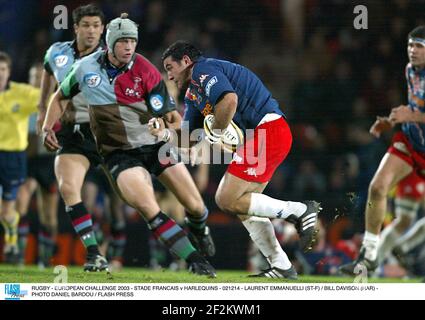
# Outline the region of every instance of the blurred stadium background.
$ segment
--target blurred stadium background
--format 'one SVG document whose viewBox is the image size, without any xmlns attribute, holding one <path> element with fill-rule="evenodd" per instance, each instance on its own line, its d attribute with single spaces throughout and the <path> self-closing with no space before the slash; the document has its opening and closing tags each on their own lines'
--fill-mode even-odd
<svg viewBox="0 0 425 320">
<path fill-rule="evenodd" d="M 228 59 L 245 65 L 257 73 L 280 103 L 289 120 L 294 136 L 294 144 L 291 154 L 277 172 L 266 191 L 270 195 L 285 199 L 316 199 L 323 203 L 321 242 L 310 255 L 302 255 L 297 249 L 293 232 L 288 225 L 276 225 L 285 249 L 300 270 L 307 274 L 335 274 L 337 266 L 356 256 L 364 226 L 364 208 L 368 185 L 388 144 L 388 137 L 377 140 L 367 133 L 377 115 L 386 115 L 391 108 L 407 101 L 404 68 L 407 61 L 406 48 L 407 33 L 417 25 L 425 24 L 423 13 L 424 0 L 375 0 L 361 2 L 334 0 L 223 0 L 196 1 L 180 0 L 107 0 L 90 2 L 98 5 L 105 13 L 108 21 L 125 11 L 140 25 L 140 39 L 137 50 L 150 59 L 161 70 L 160 55 L 167 46 L 178 39 L 187 39 L 198 44 L 206 56 Z M 72 9 L 89 1 L 16 0 L 12 1 L 0 1 L 0 49 L 13 56 L 12 81 L 28 82 L 28 70 L 34 63 L 42 61 L 46 50 L 54 41 L 68 41 L 73 37 L 71 13 Z M 211 210 L 210 223 L 217 246 L 217 255 L 210 262 L 219 269 L 233 269 L 252 270 L 259 266 L 250 247 L 248 235 L 239 220 L 220 212 L 214 202 L 214 194 L 226 166 L 210 166 L 209 182 L 202 196 Z M 130 208 L 125 208 L 128 237 L 123 259 L 124 265 L 146 267 L 152 264 L 147 226 Z M 59 225 L 58 248 L 53 264 L 82 264 L 84 251 L 61 204 L 59 208 Z M 35 196 L 29 209 L 31 235 L 25 258 L 26 263 L 36 263 L 36 247 L 38 222 Z M 69 30 L 55 30 L 53 26 L 53 7 L 65 3 L 69 14 Z M 368 30 L 356 30 L 353 26 L 354 15 L 353 10 L 356 4 L 366 5 L 368 10 Z M 101 230 L 105 211 L 104 197 L 101 191 L 96 199 L 96 210 Z M 389 276 L 403 276 L 406 272 L 396 265 L 384 271 Z M 422 265 L 416 266 L 415 273 L 424 275 L 425 267 L 422 259 Z M 172 259 L 168 257 L 163 259 L 167 265 Z M 414 254 L 424 256 L 418 249 Z M 108 231 L 104 226 L 103 234 L 107 235 Z M 389 211 L 387 223 L 392 219 Z"/>
</svg>

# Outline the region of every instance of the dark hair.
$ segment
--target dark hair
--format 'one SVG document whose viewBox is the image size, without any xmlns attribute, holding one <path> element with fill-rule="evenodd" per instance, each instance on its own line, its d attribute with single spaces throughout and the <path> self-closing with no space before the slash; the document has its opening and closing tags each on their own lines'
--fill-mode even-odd
<svg viewBox="0 0 425 320">
<path fill-rule="evenodd" d="M 73 10 L 72 12 L 73 22 L 78 25 L 82 18 L 86 16 L 96 17 L 96 16 L 100 18 L 103 25 L 105 22 L 105 17 L 103 12 L 96 6 L 92 4 L 87 4 L 89 5 L 80 6 Z"/>
<path fill-rule="evenodd" d="M 2 51 L 0 51 L 0 62 L 5 62 L 8 66 L 10 70 L 12 66 L 12 61 L 10 57 L 6 52 Z"/>
<path fill-rule="evenodd" d="M 182 56 L 186 55 L 194 62 L 198 60 L 198 58 L 202 56 L 202 52 L 192 44 L 186 41 L 180 40 L 174 43 L 167 48 L 162 55 L 162 61 L 164 61 L 167 57 L 171 56 L 174 61 L 179 61 L 184 57 Z"/>
<path fill-rule="evenodd" d="M 419 26 L 414 29 L 408 34 L 408 39 L 413 38 L 418 38 L 425 39 L 425 26 Z"/>
</svg>

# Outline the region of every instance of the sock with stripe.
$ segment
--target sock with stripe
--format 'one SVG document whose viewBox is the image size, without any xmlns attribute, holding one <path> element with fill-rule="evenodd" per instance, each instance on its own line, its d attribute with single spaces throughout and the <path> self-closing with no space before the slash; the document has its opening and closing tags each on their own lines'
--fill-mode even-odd
<svg viewBox="0 0 425 320">
<path fill-rule="evenodd" d="M 193 215 L 186 211 L 186 224 L 191 232 L 195 233 L 199 233 L 203 234 L 205 229 L 209 213 L 208 209 L 205 207 L 203 214 L 201 216 L 197 216 Z"/>
<path fill-rule="evenodd" d="M 21 261 L 24 258 L 26 249 L 28 236 L 30 227 L 29 222 L 27 215 L 24 215 L 20 217 L 20 219 L 18 227 L 18 244 L 19 250 L 21 257 Z"/>
<path fill-rule="evenodd" d="M 251 199 L 250 206 L 248 211 L 248 215 L 253 216 L 271 218 L 280 218 L 285 219 L 292 215 L 299 217 L 304 214 L 307 208 L 305 204 L 300 202 L 284 201 L 272 198 L 266 195 L 258 193 L 251 193 Z"/>
<path fill-rule="evenodd" d="M 91 216 L 88 212 L 83 202 L 81 202 L 72 206 L 66 206 L 66 211 L 70 216 L 75 231 L 76 231 L 84 245 L 89 255 L 95 255 L 99 254 L 98 245 L 93 229 L 93 226 Z"/>
<path fill-rule="evenodd" d="M 111 253 L 110 255 L 112 259 L 121 261 L 121 263 L 123 259 L 123 255 L 126 244 L 127 238 L 125 230 L 125 223 L 117 223 L 112 225 L 111 232 L 111 238 L 112 236 L 111 245 Z"/>
<path fill-rule="evenodd" d="M 148 222 L 149 229 L 152 231 L 156 239 L 157 239 L 163 244 L 175 255 L 189 262 L 193 262 L 193 257 L 197 255 L 197 251 L 192 245 L 183 229 L 172 219 L 170 218 L 162 212 L 159 212 L 155 217 Z"/>
<path fill-rule="evenodd" d="M 46 265 L 50 265 L 50 261 L 53 255 L 55 246 L 55 242 L 54 239 L 53 234 L 50 229 L 50 228 L 44 225 L 40 225 L 40 229 L 38 235 L 38 248 L 39 252 L 38 256 L 40 261 L 41 261 Z"/>
</svg>

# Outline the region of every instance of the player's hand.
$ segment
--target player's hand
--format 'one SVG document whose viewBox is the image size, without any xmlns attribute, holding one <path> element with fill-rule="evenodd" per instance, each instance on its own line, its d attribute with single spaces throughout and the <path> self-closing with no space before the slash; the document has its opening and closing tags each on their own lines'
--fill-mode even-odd
<svg viewBox="0 0 425 320">
<path fill-rule="evenodd" d="M 39 135 L 43 134 L 42 133 L 42 129 L 46 114 L 46 111 L 39 111 L 37 115 L 36 129 L 36 133 Z"/>
<path fill-rule="evenodd" d="M 401 123 L 410 122 L 414 121 L 414 113 L 410 108 L 409 106 L 405 105 L 400 105 L 399 107 L 393 108 L 389 117 L 390 121 L 394 124 Z"/>
<path fill-rule="evenodd" d="M 58 150 L 61 146 L 60 146 L 54 131 L 53 129 L 49 129 L 45 127 L 42 128 L 43 143 L 47 150 L 50 151 L 54 151 Z"/>
<path fill-rule="evenodd" d="M 165 124 L 162 118 L 151 118 L 148 123 L 148 128 L 151 134 L 161 139 L 163 137 L 165 128 Z"/>
<path fill-rule="evenodd" d="M 388 131 L 392 129 L 394 125 L 390 120 L 388 117 L 380 117 L 378 116 L 375 122 L 372 126 L 369 131 L 371 134 L 377 138 L 379 138 L 382 133 Z"/>
<path fill-rule="evenodd" d="M 208 165 L 210 158 L 210 146 L 208 142 L 204 139 L 203 139 L 198 143 L 190 148 L 189 155 L 190 165 L 193 166 L 198 165 L 202 163 L 207 163 Z"/>
</svg>

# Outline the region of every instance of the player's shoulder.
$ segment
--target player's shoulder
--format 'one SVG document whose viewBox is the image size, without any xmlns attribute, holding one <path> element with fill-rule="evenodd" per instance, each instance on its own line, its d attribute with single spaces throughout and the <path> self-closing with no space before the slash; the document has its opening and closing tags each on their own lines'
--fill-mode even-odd
<svg viewBox="0 0 425 320">
<path fill-rule="evenodd" d="M 146 71 L 144 72 L 149 72 L 153 70 L 157 72 L 159 72 L 158 68 L 148 59 L 146 57 L 139 53 L 135 53 L 134 62 L 133 62 L 135 67 L 139 69 Z"/>
<path fill-rule="evenodd" d="M 71 50 L 72 50 L 72 45 L 73 41 L 67 41 L 63 42 L 56 42 L 51 45 L 47 51 L 50 55 L 51 56 L 52 56 L 58 53 L 66 53 L 66 51 Z"/>
<path fill-rule="evenodd" d="M 9 82 L 10 88 L 12 90 L 25 90 L 34 89 L 36 88 L 26 83 L 23 83 L 12 81 Z"/>
</svg>

